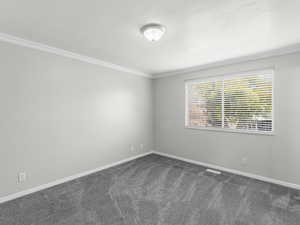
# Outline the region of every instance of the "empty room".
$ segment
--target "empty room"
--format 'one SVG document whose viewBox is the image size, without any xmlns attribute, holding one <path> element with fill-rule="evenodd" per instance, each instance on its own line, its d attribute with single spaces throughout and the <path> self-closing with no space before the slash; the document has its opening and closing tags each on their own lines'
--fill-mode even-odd
<svg viewBox="0 0 300 225">
<path fill-rule="evenodd" d="M 153 0 L 93 0 L 87 1 L 51 0 L 1 0 L 0 7 L 0 225 L 300 225 L 300 0 Z"/>
</svg>

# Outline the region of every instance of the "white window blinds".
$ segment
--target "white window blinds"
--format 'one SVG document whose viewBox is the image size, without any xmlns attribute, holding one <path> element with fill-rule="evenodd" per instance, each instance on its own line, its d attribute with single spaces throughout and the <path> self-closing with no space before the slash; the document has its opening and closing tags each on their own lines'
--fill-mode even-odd
<svg viewBox="0 0 300 225">
<path fill-rule="evenodd" d="M 186 86 L 187 101 L 186 104 L 186 126 L 197 128 L 214 128 L 232 131 L 233 130 L 238 131 L 271 133 L 273 130 L 273 71 L 262 71 L 260 72 L 255 72 L 239 75 L 220 76 L 215 78 L 187 81 Z"/>
</svg>

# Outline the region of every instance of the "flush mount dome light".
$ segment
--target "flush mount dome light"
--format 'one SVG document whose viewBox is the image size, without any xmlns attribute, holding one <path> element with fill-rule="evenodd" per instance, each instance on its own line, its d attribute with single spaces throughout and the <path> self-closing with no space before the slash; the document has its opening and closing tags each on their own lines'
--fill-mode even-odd
<svg viewBox="0 0 300 225">
<path fill-rule="evenodd" d="M 141 32 L 148 41 L 154 42 L 160 40 L 163 35 L 165 32 L 165 27 L 159 24 L 153 23 L 149 24 L 147 24 L 142 27 L 141 28 L 140 30 Z"/>
</svg>

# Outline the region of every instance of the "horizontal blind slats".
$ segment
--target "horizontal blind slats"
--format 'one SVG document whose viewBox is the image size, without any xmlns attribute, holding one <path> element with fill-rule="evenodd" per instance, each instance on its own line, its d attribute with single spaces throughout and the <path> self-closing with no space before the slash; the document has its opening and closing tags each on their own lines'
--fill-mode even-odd
<svg viewBox="0 0 300 225">
<path fill-rule="evenodd" d="M 215 127 L 219 128 L 223 126 L 225 128 L 251 130 L 264 131 L 272 131 L 273 127 L 272 109 L 273 107 L 273 78 L 272 74 L 258 75 L 254 75 L 228 78 L 223 77 L 219 80 L 193 82 L 188 84 L 188 125 L 192 126 L 207 127 Z"/>
</svg>

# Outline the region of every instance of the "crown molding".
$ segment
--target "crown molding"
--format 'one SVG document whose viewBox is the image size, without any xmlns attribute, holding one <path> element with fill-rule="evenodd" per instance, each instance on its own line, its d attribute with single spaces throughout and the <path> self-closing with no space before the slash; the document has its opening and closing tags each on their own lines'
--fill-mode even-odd
<svg viewBox="0 0 300 225">
<path fill-rule="evenodd" d="M 28 40 L 11 35 L 6 33 L 1 33 L 0 31 L 0 41 L 2 41 L 10 43 L 17 45 L 34 49 L 54 54 L 61 56 L 70 58 L 74 59 L 91 64 L 92 64 L 112 69 L 114 70 L 132 74 L 149 78 L 152 78 L 152 76 L 146 73 L 133 69 L 122 66 L 105 61 L 95 58 L 83 55 L 69 51 L 59 48 L 54 47 L 38 42 Z"/>
<path fill-rule="evenodd" d="M 198 66 L 181 69 L 168 72 L 158 73 L 152 74 L 152 79 L 157 79 L 176 75 L 180 75 L 184 74 L 197 72 L 200 71 L 219 67 L 241 63 L 267 58 L 274 57 L 291 54 L 295 53 L 300 52 L 300 44 L 294 44 L 296 45 L 292 45 L 285 47 L 273 50 L 263 52 L 256 54 L 245 56 L 229 59 L 217 62 L 200 65 Z"/>
<path fill-rule="evenodd" d="M 64 49 L 54 47 L 38 42 L 28 40 L 21 38 L 5 33 L 0 33 L 0 41 L 6 42 L 17 45 L 38 50 L 77 60 L 91 64 L 92 64 L 118 71 L 140 76 L 152 79 L 157 79 L 170 76 L 179 75 L 196 72 L 213 68 L 225 66 L 240 63 L 273 57 L 296 53 L 300 51 L 300 44 L 296 44 L 281 48 L 273 50 L 263 52 L 256 54 L 234 58 L 212 63 L 205 64 L 197 66 L 181 69 L 176 70 L 167 72 L 150 74 L 130 68 L 122 66 L 106 61 L 72 52 Z"/>
</svg>

